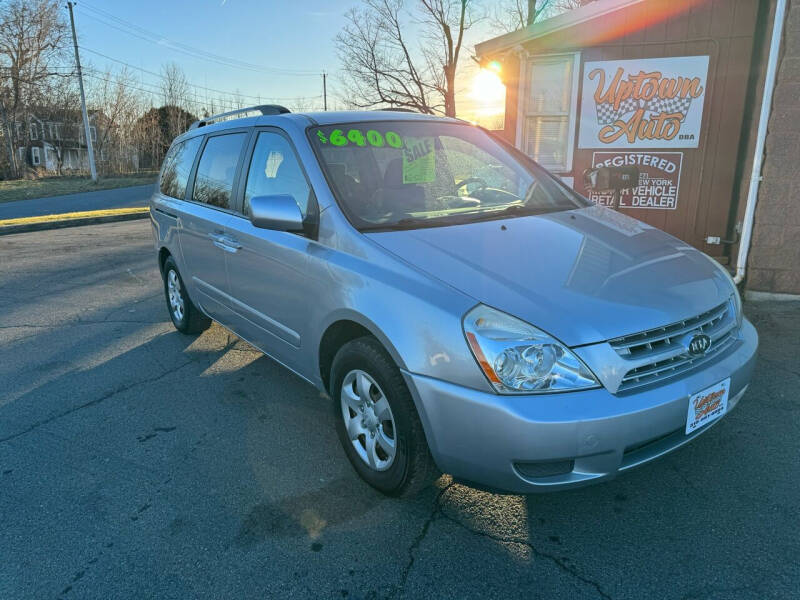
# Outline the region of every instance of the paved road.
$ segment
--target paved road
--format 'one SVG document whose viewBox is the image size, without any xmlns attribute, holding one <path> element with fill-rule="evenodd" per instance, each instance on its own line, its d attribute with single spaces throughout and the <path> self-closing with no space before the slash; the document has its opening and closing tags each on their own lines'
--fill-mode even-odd
<svg viewBox="0 0 800 600">
<path fill-rule="evenodd" d="M 796 598 L 800 583 L 798 489 L 800 474 L 800 306 L 786 303 L 747 305 L 764 343 L 752 391 L 725 421 L 688 447 L 606 484 L 570 492 L 530 497 L 494 495 L 454 484 L 446 477 L 414 501 L 387 500 L 358 481 L 338 446 L 328 402 L 313 389 L 216 325 L 197 338 L 180 335 L 168 324 L 147 222 L 140 221 L 0 237 L 0 497 L 0 598 L 527 598 L 734 599 Z"/>
<path fill-rule="evenodd" d="M 152 194 L 154 183 L 145 185 L 57 196 L 0 203 L 0 220 L 7 219 L 84 211 L 147 206 L 147 202 Z"/>
</svg>

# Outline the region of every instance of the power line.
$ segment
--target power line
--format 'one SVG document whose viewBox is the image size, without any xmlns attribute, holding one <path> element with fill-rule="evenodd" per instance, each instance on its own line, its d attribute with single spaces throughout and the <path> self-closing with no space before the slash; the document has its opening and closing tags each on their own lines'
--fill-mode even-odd
<svg viewBox="0 0 800 600">
<path fill-rule="evenodd" d="M 295 69 L 286 69 L 257 65 L 243 61 L 219 55 L 178 42 L 143 28 L 131 22 L 116 16 L 109 12 L 91 5 L 83 1 L 84 7 L 94 14 L 85 15 L 117 30 L 137 38 L 153 43 L 157 43 L 178 52 L 200 59 L 231 67 L 254 71 L 270 73 L 280 75 L 314 77 L 319 76 L 319 71 Z"/>
<path fill-rule="evenodd" d="M 139 67 L 84 46 L 80 46 L 80 49 L 90 53 L 125 66 L 158 78 L 163 78 L 162 74 Z M 231 94 L 236 92 L 217 89 L 187 82 L 187 86 L 196 89 L 222 94 Z M 260 95 L 244 94 L 238 93 L 243 98 L 249 98 L 257 101 L 262 99 L 266 96 Z M 299 96 L 282 97 L 268 96 L 273 100 L 293 100 Z"/>
<path fill-rule="evenodd" d="M 92 79 L 120 86 L 127 89 L 141 92 L 149 95 L 157 99 L 163 95 L 161 89 L 151 89 L 156 86 L 142 81 L 138 85 L 99 75 L 99 71 L 92 69 L 92 72 L 86 72 L 85 76 Z M 230 100 L 216 99 L 212 102 L 205 103 L 198 100 L 192 100 L 188 98 L 183 98 L 182 103 L 192 106 L 196 109 L 208 109 L 210 104 L 216 104 L 227 110 L 235 108 Z M 151 88 L 140 87 L 150 85 Z"/>
<path fill-rule="evenodd" d="M 157 98 L 163 95 L 161 89 L 152 89 L 157 85 L 145 82 L 141 82 L 137 85 L 109 77 L 102 76 L 101 72 L 94 69 L 90 69 L 84 68 L 84 76 L 96 80 L 118 85 L 124 88 L 139 91 Z M 224 110 L 232 110 L 238 108 L 231 99 L 216 98 L 206 102 L 185 98 L 181 101 L 187 105 L 193 106 L 195 110 L 208 110 L 213 105 L 218 106 Z M 322 96 L 298 96 L 287 99 L 296 101 L 307 100 L 316 100 Z M 265 97 L 261 100 L 269 101 L 275 99 L 270 97 Z M 140 86 L 150 86 L 150 89 L 146 88 Z"/>
<path fill-rule="evenodd" d="M 141 92 L 157 99 L 161 98 L 163 94 L 160 84 L 138 80 L 136 83 L 126 82 L 114 77 L 106 76 L 110 74 L 89 66 L 82 66 L 83 77 L 120 86 L 127 89 Z M 224 110 L 232 110 L 240 107 L 230 98 L 217 97 L 201 101 L 196 99 L 184 98 L 182 102 L 197 109 L 209 109 L 212 104 Z M 323 99 L 323 95 L 309 96 L 300 95 L 280 98 L 265 95 L 265 96 L 252 97 L 261 102 L 277 101 L 281 100 L 290 102 L 295 101 L 310 101 Z M 65 66 L 55 66 L 48 69 L 56 72 L 60 75 L 76 75 L 75 67 Z M 24 77 L 10 74 L 10 67 L 0 66 L 0 72 L 4 72 L 2 77 L 25 81 Z"/>
</svg>

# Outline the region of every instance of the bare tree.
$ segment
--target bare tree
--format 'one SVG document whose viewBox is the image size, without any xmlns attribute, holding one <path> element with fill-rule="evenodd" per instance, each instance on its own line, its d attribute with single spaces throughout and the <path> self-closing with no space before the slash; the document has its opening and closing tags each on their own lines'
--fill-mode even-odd
<svg viewBox="0 0 800 600">
<path fill-rule="evenodd" d="M 231 95 L 231 103 L 234 110 L 238 110 L 243 108 L 247 106 L 245 102 L 244 98 L 239 89 L 237 88 Z"/>
<path fill-rule="evenodd" d="M 448 0 L 420 0 L 423 7 L 423 23 L 427 25 L 424 37 L 430 43 L 423 46 L 423 53 L 430 72 L 434 74 L 434 87 L 444 100 L 444 111 L 446 116 L 456 117 L 455 91 L 456 73 L 465 31 L 473 24 L 467 12 L 469 0 L 460 0 L 456 2 Z"/>
<path fill-rule="evenodd" d="M 471 12 L 471 0 L 417 0 L 410 2 L 412 9 L 408 13 L 405 0 L 363 0 L 361 8 L 350 9 L 346 16 L 348 22 L 334 40 L 342 65 L 343 102 L 356 107 L 392 106 L 408 108 L 425 113 L 442 112 L 449 116 L 455 116 L 455 78 L 465 33 L 473 23 Z M 409 38 L 408 33 L 416 28 L 420 30 L 416 45 Z"/>
<path fill-rule="evenodd" d="M 576 8 L 584 4 L 587 0 L 502 0 L 494 5 L 493 9 L 489 11 L 489 25 L 495 32 L 504 33 L 518 30 L 529 26 L 536 22 Z"/>
<path fill-rule="evenodd" d="M 110 71 L 106 71 L 105 75 L 97 78 L 97 85 L 90 90 L 89 104 L 96 112 L 96 122 L 98 134 L 95 149 L 103 170 L 107 172 L 119 172 L 132 169 L 130 152 L 134 145 L 131 132 L 140 110 L 141 101 L 134 87 L 135 79 L 127 67 L 113 75 Z"/>
<path fill-rule="evenodd" d="M 172 139 L 185 131 L 191 123 L 186 121 L 188 110 L 190 87 L 188 81 L 181 67 L 177 63 L 171 62 L 163 66 L 161 71 L 162 79 L 161 86 L 164 105 L 167 110 L 168 129 L 166 133 L 168 137 Z"/>
<path fill-rule="evenodd" d="M 157 108 L 150 106 L 136 121 L 132 130 L 132 135 L 139 157 L 139 164 L 152 169 L 158 169 L 164 154 L 164 149 L 172 140 L 167 140 L 161 125 L 161 115 Z"/>
<path fill-rule="evenodd" d="M 490 14 L 489 21 L 492 28 L 497 31 L 504 32 L 509 32 L 524 28 L 534 23 L 550 3 L 551 0 L 506 0 L 496 4 Z"/>
<path fill-rule="evenodd" d="M 8 143 L 9 170 L 12 177 L 19 176 L 14 148 L 27 143 L 29 134 L 27 126 L 18 131 L 15 124 L 19 121 L 26 121 L 25 108 L 34 105 L 45 82 L 57 76 L 68 76 L 72 74 L 57 68 L 67 48 L 69 31 L 57 0 L 10 0 L 0 4 L 0 116 L 3 120 Z"/>
<path fill-rule="evenodd" d="M 298 97 L 292 99 L 287 102 L 282 100 L 293 112 L 309 112 L 321 110 L 321 103 L 318 98 L 310 97 Z"/>
</svg>

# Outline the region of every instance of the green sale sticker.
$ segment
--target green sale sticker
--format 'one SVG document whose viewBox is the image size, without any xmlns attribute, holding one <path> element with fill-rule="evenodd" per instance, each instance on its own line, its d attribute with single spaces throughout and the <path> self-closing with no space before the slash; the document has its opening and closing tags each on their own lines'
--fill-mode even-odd
<svg viewBox="0 0 800 600">
<path fill-rule="evenodd" d="M 406 138 L 403 154 L 403 161 L 402 168 L 404 184 L 430 183 L 435 180 L 435 149 L 432 137 L 425 137 L 421 138 Z"/>
</svg>

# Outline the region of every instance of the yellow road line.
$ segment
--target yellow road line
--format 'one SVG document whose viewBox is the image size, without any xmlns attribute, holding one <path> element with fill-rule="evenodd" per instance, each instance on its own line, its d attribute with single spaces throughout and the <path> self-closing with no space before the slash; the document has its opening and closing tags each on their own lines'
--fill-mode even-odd
<svg viewBox="0 0 800 600">
<path fill-rule="evenodd" d="M 146 213 L 150 209 L 146 207 L 136 207 L 134 208 L 126 208 L 76 212 L 28 217 L 0 220 L 0 227 L 5 226 L 31 224 L 48 222 L 107 216 Z"/>
</svg>

